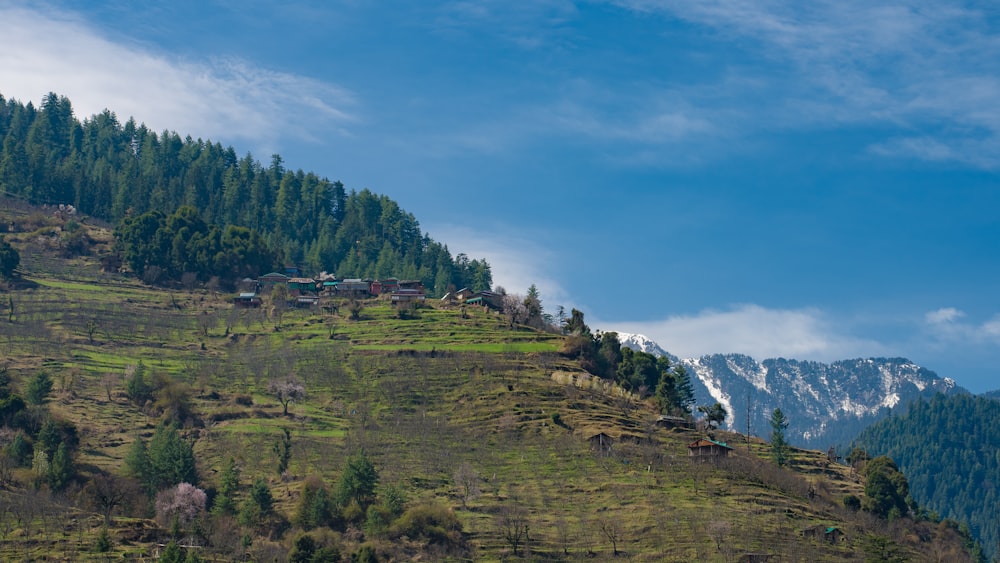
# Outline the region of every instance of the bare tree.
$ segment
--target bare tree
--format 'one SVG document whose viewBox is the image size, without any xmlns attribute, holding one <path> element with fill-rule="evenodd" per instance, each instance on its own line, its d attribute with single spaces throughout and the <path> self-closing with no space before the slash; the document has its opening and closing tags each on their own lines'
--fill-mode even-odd
<svg viewBox="0 0 1000 563">
<path fill-rule="evenodd" d="M 624 540 L 624 531 L 620 519 L 613 517 L 601 517 L 598 523 L 602 535 L 611 543 L 613 550 L 613 556 L 617 557 L 619 555 L 618 544 Z"/>
<path fill-rule="evenodd" d="M 458 489 L 462 504 L 463 509 L 467 507 L 467 502 L 479 496 L 480 492 L 479 483 L 480 485 L 480 479 L 477 473 L 470 463 L 464 462 L 454 471 L 453 478 Z"/>
<path fill-rule="evenodd" d="M 106 526 L 111 526 L 114 512 L 124 506 L 135 497 L 141 493 L 139 486 L 132 480 L 107 473 L 98 473 L 87 485 L 86 492 L 93 506 L 103 515 Z"/>
<path fill-rule="evenodd" d="M 707 526 L 707 531 L 709 535 L 715 543 L 718 551 L 721 551 L 724 543 L 731 530 L 731 525 L 728 521 L 722 520 L 711 521 Z"/>
<path fill-rule="evenodd" d="M 112 403 L 113 399 L 112 392 L 116 383 L 118 379 L 114 374 L 110 373 L 106 373 L 102 378 L 101 382 L 106 394 L 108 401 Z"/>
<path fill-rule="evenodd" d="M 529 532 L 528 516 L 527 511 L 514 500 L 511 504 L 502 505 L 495 516 L 495 524 L 498 532 L 511 548 L 513 554 L 517 555 L 523 543 L 527 541 Z"/>
<path fill-rule="evenodd" d="M 515 325 L 524 323 L 527 317 L 527 309 L 525 306 L 523 297 L 516 294 L 505 294 L 502 298 L 503 313 L 509 327 L 513 328 Z"/>
<path fill-rule="evenodd" d="M 283 415 L 288 416 L 288 403 L 301 401 L 306 395 L 304 386 L 293 376 L 289 376 L 282 381 L 272 381 L 269 386 L 269 392 L 275 396 L 283 406 Z"/>
<path fill-rule="evenodd" d="M 282 284 L 277 284 L 272 289 L 270 295 L 270 314 L 275 323 L 275 328 L 280 328 L 283 315 L 287 311 L 289 294 L 287 286 Z"/>
<path fill-rule="evenodd" d="M 555 527 L 559 544 L 562 548 L 564 555 L 569 556 L 569 547 L 575 544 L 574 540 L 574 536 L 566 519 L 560 516 L 555 522 Z"/>
</svg>

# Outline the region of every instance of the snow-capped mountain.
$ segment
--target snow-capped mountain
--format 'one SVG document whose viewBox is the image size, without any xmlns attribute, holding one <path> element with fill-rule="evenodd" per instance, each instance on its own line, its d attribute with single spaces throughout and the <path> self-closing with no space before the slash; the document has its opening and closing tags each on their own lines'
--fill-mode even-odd
<svg viewBox="0 0 1000 563">
<path fill-rule="evenodd" d="M 658 357 L 662 356 L 666 356 L 672 360 L 677 359 L 672 356 L 655 342 L 647 337 L 640 334 L 618 333 L 619 340 L 622 345 L 634 350 L 640 351 L 654 355 Z"/>
<path fill-rule="evenodd" d="M 641 335 L 618 333 L 622 345 L 657 355 L 665 355 L 686 368 L 691 375 L 697 406 L 720 402 L 728 413 L 727 428 L 746 433 L 749 419 L 750 434 L 766 437 L 770 434 L 769 418 L 774 408 L 781 408 L 790 423 L 785 436 L 796 445 L 821 448 L 850 441 L 865 427 L 889 414 L 893 408 L 903 407 L 919 396 L 928 397 L 938 392 L 946 393 L 965 392 L 951 378 L 944 378 L 903 358 L 874 358 L 837 361 L 830 364 L 779 358 L 760 361 L 741 354 L 715 354 L 689 359 L 676 359 L 655 342 Z"/>
</svg>

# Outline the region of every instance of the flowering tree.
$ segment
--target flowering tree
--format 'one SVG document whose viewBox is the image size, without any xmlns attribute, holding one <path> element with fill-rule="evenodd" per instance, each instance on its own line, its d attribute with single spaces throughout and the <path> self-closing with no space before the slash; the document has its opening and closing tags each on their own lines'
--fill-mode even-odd
<svg viewBox="0 0 1000 563">
<path fill-rule="evenodd" d="M 176 518 L 180 526 L 185 527 L 194 520 L 199 514 L 205 510 L 206 502 L 206 492 L 188 483 L 181 483 L 174 487 L 164 490 L 157 494 L 155 501 L 155 508 L 158 519 L 163 523 L 170 523 Z"/>
<path fill-rule="evenodd" d="M 283 406 L 283 414 L 287 416 L 289 403 L 302 400 L 305 396 L 305 387 L 293 376 L 288 376 L 284 381 L 272 381 L 269 386 L 269 392 L 275 396 Z"/>
</svg>

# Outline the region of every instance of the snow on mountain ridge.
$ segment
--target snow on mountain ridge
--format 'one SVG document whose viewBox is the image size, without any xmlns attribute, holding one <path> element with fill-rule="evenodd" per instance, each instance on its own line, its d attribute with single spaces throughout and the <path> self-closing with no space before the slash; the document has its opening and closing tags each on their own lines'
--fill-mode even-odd
<svg viewBox="0 0 1000 563">
<path fill-rule="evenodd" d="M 750 434 L 767 435 L 770 415 L 774 408 L 781 408 L 791 422 L 788 431 L 789 440 L 796 444 L 824 448 L 833 443 L 847 443 L 865 426 L 887 415 L 889 411 L 920 397 L 928 397 L 938 392 L 964 392 L 951 378 L 941 378 L 936 374 L 904 358 L 870 358 L 837 361 L 829 364 L 780 358 L 760 361 L 743 354 L 716 354 L 688 359 L 679 359 L 669 354 L 655 342 L 642 335 L 618 333 L 623 346 L 670 357 L 673 363 L 686 366 L 692 374 L 696 405 L 719 403 L 727 410 L 726 425 L 730 430 L 748 431 L 745 427 L 736 428 L 736 420 L 742 425 L 750 418 Z"/>
</svg>

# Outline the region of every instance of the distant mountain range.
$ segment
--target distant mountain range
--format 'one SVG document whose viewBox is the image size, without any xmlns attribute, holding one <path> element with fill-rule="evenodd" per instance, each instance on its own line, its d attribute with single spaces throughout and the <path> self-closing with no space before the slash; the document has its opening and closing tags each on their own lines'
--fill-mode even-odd
<svg viewBox="0 0 1000 563">
<path fill-rule="evenodd" d="M 918 397 L 930 397 L 939 392 L 945 394 L 968 393 L 949 378 L 944 378 L 904 358 L 876 358 L 844 360 L 829 364 L 780 358 L 758 361 L 745 354 L 713 354 L 697 358 L 681 359 L 669 353 L 660 345 L 643 335 L 618 333 L 623 346 L 670 358 L 672 363 L 682 365 L 690 372 L 697 405 L 721 403 L 728 413 L 726 428 L 746 434 L 749 420 L 749 434 L 766 437 L 770 434 L 769 418 L 775 408 L 781 408 L 790 423 L 785 435 L 794 445 L 821 449 L 850 442 L 862 429 L 889 415 L 893 408 L 903 407 Z"/>
</svg>

